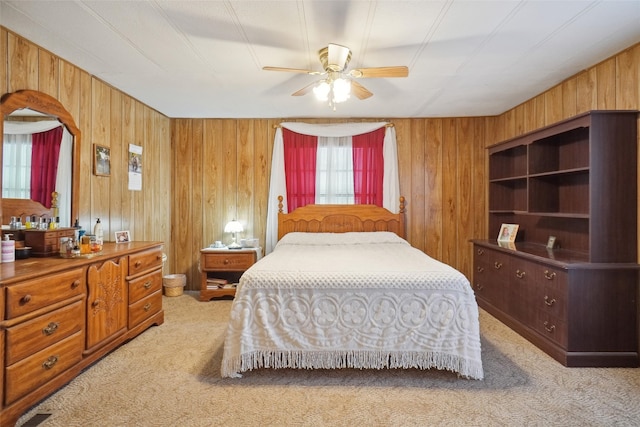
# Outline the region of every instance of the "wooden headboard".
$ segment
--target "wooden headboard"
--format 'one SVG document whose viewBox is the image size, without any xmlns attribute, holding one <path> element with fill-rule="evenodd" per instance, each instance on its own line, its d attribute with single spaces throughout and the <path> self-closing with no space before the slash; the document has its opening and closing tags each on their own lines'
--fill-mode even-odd
<svg viewBox="0 0 640 427">
<path fill-rule="evenodd" d="M 47 217 L 51 217 L 54 211 L 45 207 L 40 203 L 29 199 L 25 199 L 1 198 L 2 208 L 2 224 L 8 224 L 12 216 L 18 217 L 19 215 L 25 222 L 25 217 L 35 215 L 39 218 L 40 216 L 44 215 Z"/>
<path fill-rule="evenodd" d="M 298 208 L 290 213 L 283 213 L 283 197 L 278 195 L 278 241 L 288 232 L 337 233 L 356 231 L 360 232 L 367 231 L 388 231 L 396 233 L 400 238 L 405 238 L 404 197 L 400 197 L 399 213 L 395 214 L 384 208 L 373 205 L 347 205 L 333 204 L 321 205 L 313 204 Z"/>
</svg>

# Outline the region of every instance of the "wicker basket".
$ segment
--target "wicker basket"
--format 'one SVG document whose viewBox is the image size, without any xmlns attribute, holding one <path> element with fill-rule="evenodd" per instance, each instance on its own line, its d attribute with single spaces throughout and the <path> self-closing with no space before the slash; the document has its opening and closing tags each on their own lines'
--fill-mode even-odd
<svg viewBox="0 0 640 427">
<path fill-rule="evenodd" d="M 173 297 L 182 295 L 184 288 L 186 284 L 186 276 L 183 274 L 173 274 L 171 275 L 167 275 L 163 277 L 164 292 L 165 296 Z"/>
</svg>

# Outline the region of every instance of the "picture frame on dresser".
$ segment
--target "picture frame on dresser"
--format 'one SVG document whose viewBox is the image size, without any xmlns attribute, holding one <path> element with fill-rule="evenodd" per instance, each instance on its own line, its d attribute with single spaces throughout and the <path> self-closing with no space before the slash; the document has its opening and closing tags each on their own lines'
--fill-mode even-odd
<svg viewBox="0 0 640 427">
<path fill-rule="evenodd" d="M 503 223 L 501 227 L 497 238 L 498 242 L 507 242 L 511 243 L 515 242 L 515 241 L 519 226 L 518 224 L 511 224 Z"/>
</svg>

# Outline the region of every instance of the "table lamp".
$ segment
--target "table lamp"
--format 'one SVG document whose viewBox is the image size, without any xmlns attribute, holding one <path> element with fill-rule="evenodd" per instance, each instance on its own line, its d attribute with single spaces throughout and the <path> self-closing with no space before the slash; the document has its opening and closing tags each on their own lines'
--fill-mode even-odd
<svg viewBox="0 0 640 427">
<path fill-rule="evenodd" d="M 228 244 L 228 249 L 241 249 L 241 245 L 236 242 L 236 233 L 243 232 L 243 227 L 241 223 L 235 220 L 232 220 L 225 225 L 224 232 L 227 233 L 231 233 L 233 241 L 229 246 Z"/>
</svg>

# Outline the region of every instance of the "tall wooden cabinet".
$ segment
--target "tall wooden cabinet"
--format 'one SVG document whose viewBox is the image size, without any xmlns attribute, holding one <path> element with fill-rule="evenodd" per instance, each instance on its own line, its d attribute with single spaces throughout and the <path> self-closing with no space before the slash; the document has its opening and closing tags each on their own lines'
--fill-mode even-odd
<svg viewBox="0 0 640 427">
<path fill-rule="evenodd" d="M 638 366 L 638 292 L 637 237 L 637 143 L 638 113 L 634 111 L 593 111 L 489 147 L 489 240 L 474 240 L 474 288 L 479 305 L 528 339 L 566 366 Z M 497 245 L 496 239 L 502 223 L 519 223 L 518 239 L 513 247 Z M 546 244 L 550 236 L 556 236 L 556 248 L 547 250 Z"/>
<path fill-rule="evenodd" d="M 55 257 L 26 259 L 0 265 L 0 426 L 12 426 L 24 411 L 68 382 L 98 359 L 151 326 L 162 324 L 164 320 L 161 289 L 162 277 L 162 244 L 157 242 L 133 242 L 125 244 L 106 243 L 102 253 L 91 258 L 65 259 Z"/>
</svg>

